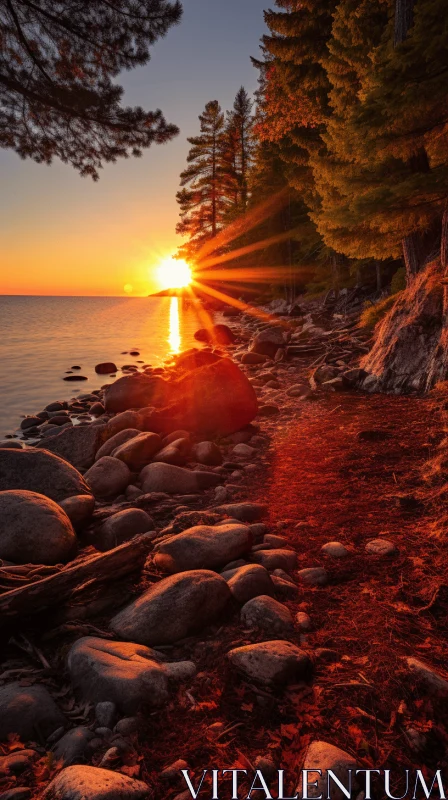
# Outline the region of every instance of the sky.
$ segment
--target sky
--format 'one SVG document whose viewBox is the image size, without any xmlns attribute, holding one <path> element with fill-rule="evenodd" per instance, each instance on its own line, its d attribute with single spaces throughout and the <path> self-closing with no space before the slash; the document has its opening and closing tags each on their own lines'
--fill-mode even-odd
<svg viewBox="0 0 448 800">
<path fill-rule="evenodd" d="M 157 265 L 176 251 L 181 239 L 174 233 L 179 214 L 175 197 L 189 147 L 186 138 L 199 132 L 198 116 L 208 101 L 217 99 L 224 109 L 231 109 L 236 92 L 242 84 L 252 94 L 257 87 L 257 71 L 251 66 L 250 55 L 259 57 L 259 41 L 264 31 L 263 10 L 274 3 L 267 0 L 183 0 L 183 20 L 152 48 L 150 62 L 143 67 L 123 74 L 120 80 L 125 89 L 125 105 L 140 105 L 147 109 L 161 108 L 167 120 L 180 127 L 180 134 L 168 144 L 151 146 L 140 158 L 124 159 L 102 168 L 99 182 L 80 177 L 73 168 L 58 161 L 49 166 L 21 160 L 13 151 L 0 150 L 0 294 L 51 295 L 99 295 L 122 296 L 126 292 L 139 296 L 158 290 Z"/>
</svg>

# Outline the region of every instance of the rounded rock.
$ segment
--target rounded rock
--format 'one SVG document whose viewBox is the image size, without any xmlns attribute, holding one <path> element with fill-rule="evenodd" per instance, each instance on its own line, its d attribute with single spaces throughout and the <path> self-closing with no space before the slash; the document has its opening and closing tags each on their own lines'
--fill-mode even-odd
<svg viewBox="0 0 448 800">
<path fill-rule="evenodd" d="M 375 539 L 369 541 L 366 545 L 365 549 L 366 553 L 380 556 L 384 557 L 396 555 L 398 551 L 396 545 L 392 542 L 386 539 Z"/>
<path fill-rule="evenodd" d="M 29 563 L 51 565 L 67 561 L 76 551 L 76 536 L 71 523 L 67 515 L 58 504 L 43 495 L 22 490 L 0 491 L 0 558 L 19 564 Z"/>
<path fill-rule="evenodd" d="M 117 495 L 124 491 L 131 482 L 131 473 L 128 467 L 120 460 L 109 456 L 105 456 L 95 462 L 93 466 L 86 472 L 84 477 L 95 497 L 105 498 L 109 498 Z"/>
</svg>

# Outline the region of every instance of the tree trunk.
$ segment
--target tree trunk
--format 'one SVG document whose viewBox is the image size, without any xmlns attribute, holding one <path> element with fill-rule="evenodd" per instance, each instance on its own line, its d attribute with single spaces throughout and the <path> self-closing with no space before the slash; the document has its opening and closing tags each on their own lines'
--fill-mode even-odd
<svg viewBox="0 0 448 800">
<path fill-rule="evenodd" d="M 381 292 L 382 286 L 381 261 L 376 261 L 375 263 L 376 275 L 376 290 L 378 293 Z"/>
<path fill-rule="evenodd" d="M 402 241 L 403 255 L 406 271 L 406 277 L 408 285 L 412 280 L 419 271 L 423 263 L 424 255 L 422 244 L 422 238 L 420 232 L 415 232 L 405 237 Z M 395 15 L 394 46 L 396 47 L 405 41 L 409 31 L 413 24 L 415 0 L 396 0 L 395 7 Z M 421 148 L 417 154 L 411 158 L 410 165 L 412 172 L 429 172 L 430 169 L 428 157 L 425 149 Z"/>
<path fill-rule="evenodd" d="M 448 270 L 448 202 L 446 203 L 442 219 L 441 242 L 441 249 L 440 253 L 441 259 L 441 263 L 445 276 Z"/>
<path fill-rule="evenodd" d="M 421 264 L 421 248 L 420 235 L 417 233 L 413 233 L 403 238 L 402 243 L 403 255 L 406 271 L 406 279 L 408 286 L 419 271 Z"/>
<path fill-rule="evenodd" d="M 332 278 L 333 288 L 336 301 L 339 297 L 340 283 L 340 275 L 338 259 L 336 253 L 332 253 Z"/>
<path fill-rule="evenodd" d="M 413 26 L 413 11 L 415 0 L 396 0 L 395 7 L 395 19 L 394 42 L 394 47 L 396 47 L 406 40 L 409 29 Z"/>
</svg>

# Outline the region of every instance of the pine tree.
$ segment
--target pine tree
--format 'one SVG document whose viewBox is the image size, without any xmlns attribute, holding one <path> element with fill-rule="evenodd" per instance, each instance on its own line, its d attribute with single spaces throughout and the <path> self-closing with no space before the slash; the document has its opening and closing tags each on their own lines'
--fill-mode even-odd
<svg viewBox="0 0 448 800">
<path fill-rule="evenodd" d="M 265 96 L 263 105 L 265 136 L 279 143 L 281 153 L 288 165 L 288 178 L 292 186 L 298 191 L 309 208 L 313 209 L 318 204 L 310 161 L 310 156 L 322 147 L 322 134 L 329 111 L 328 98 L 329 85 L 325 69 L 321 64 L 331 32 L 332 16 L 337 0 L 276 0 L 276 4 L 283 11 L 265 11 L 265 20 L 272 35 L 263 37 L 263 47 L 267 60 Z"/>
<path fill-rule="evenodd" d="M 320 201 L 312 215 L 324 240 L 328 246 L 357 260 L 384 258 L 390 256 L 390 248 L 383 238 L 379 237 L 370 217 L 361 211 L 365 188 L 372 179 L 363 165 L 354 161 L 353 150 L 354 135 L 350 127 L 350 121 L 360 105 L 367 91 L 366 84 L 371 67 L 373 51 L 380 45 L 392 0 L 341 0 L 335 12 L 326 54 L 322 56 L 321 63 L 326 72 L 330 87 L 329 98 L 330 109 L 322 137 L 325 147 L 314 153 L 311 160 L 314 180 Z"/>
<path fill-rule="evenodd" d="M 185 246 L 181 247 L 180 254 L 191 257 L 207 239 L 213 239 L 221 228 L 227 207 L 227 200 L 224 193 L 224 187 L 222 163 L 223 141 L 225 129 L 225 117 L 217 100 L 206 103 L 204 112 L 199 116 L 200 124 L 200 135 L 187 139 L 191 146 L 187 159 L 189 165 L 181 174 L 181 189 L 176 196 L 180 207 L 181 220 L 176 229 L 180 235 L 190 237 Z"/>
<path fill-rule="evenodd" d="M 104 162 L 114 162 L 118 157 L 137 156 L 153 143 L 164 143 L 178 133 L 176 126 L 167 124 L 160 110 L 148 112 L 139 107 L 129 108 L 121 106 L 123 90 L 113 79 L 123 70 L 145 64 L 149 59 L 149 47 L 181 18 L 182 8 L 179 0 L 101 0 L 77 2 L 70 0 L 0 0 L 0 146 L 14 149 L 22 158 L 30 158 L 41 163 L 50 163 L 56 157 L 71 165 L 82 174 L 98 179 L 98 170 Z"/>
<path fill-rule="evenodd" d="M 323 197 L 322 208 L 317 218 L 319 228 L 327 241 L 352 256 L 377 258 L 398 257 L 403 253 L 409 280 L 441 240 L 441 218 L 448 225 L 445 212 L 448 180 L 448 153 L 446 128 L 448 32 L 440 23 L 444 9 L 443 0 L 399 0 L 379 6 L 378 28 L 371 23 L 375 3 L 364 4 L 361 15 L 345 0 L 340 4 L 351 12 L 346 27 L 334 25 L 329 47 L 333 56 L 342 53 L 346 62 L 352 58 L 354 19 L 361 42 L 356 93 L 346 94 L 344 103 L 338 105 L 337 89 L 340 85 L 339 63 L 329 64 L 329 77 L 333 87 L 331 98 L 335 110 L 328 126 L 326 141 L 329 159 L 315 165 L 316 184 Z"/>
<path fill-rule="evenodd" d="M 228 116 L 229 125 L 233 129 L 237 144 L 237 151 L 236 170 L 240 199 L 240 207 L 243 212 L 246 209 L 248 200 L 248 178 L 253 151 L 253 139 L 252 135 L 254 120 L 252 115 L 253 103 L 250 98 L 245 89 L 241 87 L 236 96 L 234 103 L 233 109 Z"/>
</svg>

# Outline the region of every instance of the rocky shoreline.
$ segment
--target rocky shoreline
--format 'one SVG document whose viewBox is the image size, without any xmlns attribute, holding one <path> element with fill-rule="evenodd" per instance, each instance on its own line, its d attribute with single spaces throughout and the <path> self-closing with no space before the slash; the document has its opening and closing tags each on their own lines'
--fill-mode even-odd
<svg viewBox="0 0 448 800">
<path fill-rule="evenodd" d="M 273 521 L 263 488 L 273 467 L 270 447 L 273 434 L 299 419 L 305 407 L 351 390 L 366 378 L 357 362 L 367 348 L 366 338 L 357 330 L 357 320 L 294 309 L 295 316 L 266 313 L 234 317 L 231 325 L 198 332 L 198 341 L 213 340 L 204 349 L 185 352 L 163 368 L 129 367 L 116 382 L 65 403 L 55 403 L 21 423 L 27 448 L 15 437 L 3 441 L 0 450 L 0 623 L 7 643 L 0 676 L 0 738 L 5 743 L 0 760 L 1 800 L 23 800 L 37 796 L 62 800 L 150 797 L 153 769 L 142 752 L 151 718 L 166 719 L 165 737 L 177 718 L 169 708 L 178 702 L 178 725 L 199 712 L 192 684 L 205 681 L 214 697 L 213 646 L 231 634 L 225 665 L 231 679 L 253 687 L 266 704 L 290 687 L 310 688 L 317 663 L 332 663 L 332 649 L 312 650 L 306 640 L 313 621 L 298 605 L 302 592 L 327 586 L 330 573 L 323 564 L 301 568 L 284 520 Z M 299 767 L 313 765 L 316 750 L 324 770 L 352 762 L 353 757 L 328 743 L 313 739 Z M 176 751 L 157 775 L 169 797 L 179 795 L 179 773 L 187 764 Z M 369 540 L 365 551 L 382 559 L 395 556 L 396 546 L 383 537 Z M 323 559 L 342 562 L 350 553 L 340 541 L 330 541 L 322 547 Z M 229 737 L 220 718 L 205 729 L 211 742 Z M 273 776 L 277 767 L 267 751 L 252 765 Z M 97 366 L 98 375 L 116 367 L 110 364 Z M 418 659 L 408 669 L 422 672 Z"/>
</svg>

